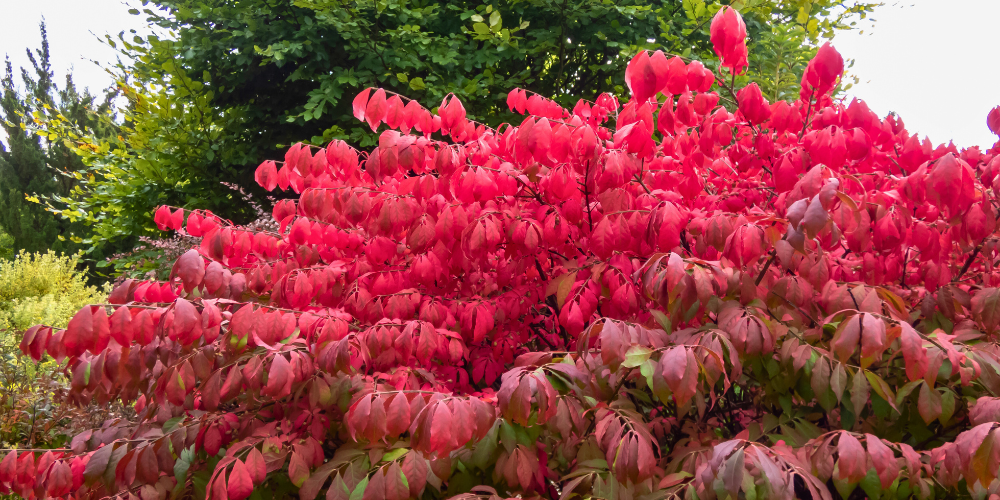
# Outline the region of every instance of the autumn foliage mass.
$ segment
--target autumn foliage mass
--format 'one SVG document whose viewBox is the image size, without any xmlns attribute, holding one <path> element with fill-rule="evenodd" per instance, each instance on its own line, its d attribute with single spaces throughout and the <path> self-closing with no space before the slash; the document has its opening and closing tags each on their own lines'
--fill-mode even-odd
<svg viewBox="0 0 1000 500">
<path fill-rule="evenodd" d="M 727 83 L 747 66 L 746 30 L 737 11 L 726 8 L 711 23 L 718 69 L 659 52 L 640 52 L 627 67 L 628 102 L 605 93 L 568 110 L 539 95 L 515 88 L 506 102 L 526 119 L 494 130 L 468 120 L 462 102 L 447 97 L 434 114 L 419 103 L 375 88 L 354 99 L 354 115 L 380 134 L 377 148 L 363 153 L 337 140 L 323 150 L 299 144 L 256 170 L 261 186 L 298 195 L 274 205 L 278 232 L 252 232 L 203 211 L 164 207 L 155 214 L 159 226 L 203 239 L 175 263 L 170 282 L 124 282 L 106 303 L 83 308 L 63 330 L 38 325 L 24 333 L 21 349 L 36 360 L 48 355 L 66 364 L 76 404 L 122 400 L 136 415 L 78 435 L 67 450 L 9 450 L 0 461 L 0 490 L 30 498 L 275 498 L 385 500 L 495 497 L 641 499 L 692 498 L 995 498 L 1000 486 L 1000 275 L 997 231 L 1000 151 L 936 146 L 907 131 L 898 117 L 878 118 L 862 101 L 840 102 L 831 97 L 845 66 L 840 55 L 826 44 L 807 66 L 798 101 L 769 103 L 754 83 L 736 90 Z"/>
</svg>

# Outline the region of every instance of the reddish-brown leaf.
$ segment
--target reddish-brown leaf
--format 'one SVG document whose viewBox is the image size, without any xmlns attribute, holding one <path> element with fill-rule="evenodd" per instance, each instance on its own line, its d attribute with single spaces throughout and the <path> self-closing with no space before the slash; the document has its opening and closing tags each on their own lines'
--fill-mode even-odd
<svg viewBox="0 0 1000 500">
<path fill-rule="evenodd" d="M 937 419 L 942 413 L 942 398 L 939 392 L 925 382 L 921 386 L 918 399 L 918 411 L 925 423 L 929 425 L 933 421 Z"/>
<path fill-rule="evenodd" d="M 309 477 L 310 473 L 309 466 L 303 457 L 297 452 L 292 452 L 290 458 L 288 468 L 288 473 L 292 482 L 296 487 L 300 487 Z"/>
<path fill-rule="evenodd" d="M 406 500 L 410 495 L 409 489 L 406 483 L 406 479 L 398 463 L 394 461 L 390 466 L 386 468 L 385 475 L 385 483 L 384 487 L 386 500 Z"/>
<path fill-rule="evenodd" d="M 156 483 L 160 476 L 160 471 L 155 452 L 151 445 L 142 448 L 137 455 L 136 468 L 137 476 L 143 481 L 148 484 L 152 484 Z"/>
<path fill-rule="evenodd" d="M 369 477 L 369 481 L 363 493 L 362 500 L 386 500 L 385 489 L 385 481 L 383 471 L 382 469 L 378 469 Z"/>
<path fill-rule="evenodd" d="M 871 434 L 866 434 L 865 436 L 868 452 L 871 457 L 871 460 L 879 476 L 883 489 L 889 489 L 899 474 L 899 467 L 894 455 L 890 448 L 883 443 L 881 439 Z"/>
</svg>

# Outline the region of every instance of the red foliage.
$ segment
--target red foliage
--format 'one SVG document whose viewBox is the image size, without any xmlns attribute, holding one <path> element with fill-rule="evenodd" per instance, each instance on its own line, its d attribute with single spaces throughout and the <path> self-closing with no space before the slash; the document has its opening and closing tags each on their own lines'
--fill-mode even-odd
<svg viewBox="0 0 1000 500">
<path fill-rule="evenodd" d="M 629 64 L 625 79 L 634 96 L 624 105 L 607 93 L 568 110 L 543 97 L 515 88 L 506 102 L 526 120 L 494 130 L 468 120 L 462 102 L 449 96 L 433 114 L 418 103 L 379 89 L 366 89 L 352 102 L 355 116 L 380 132 L 378 146 L 366 155 L 337 140 L 324 149 L 295 144 L 281 162 L 264 162 L 255 177 L 262 186 L 299 194 L 273 207 L 280 232 L 250 231 L 206 213 L 163 207 L 155 215 L 157 225 L 203 237 L 200 246 L 179 257 L 167 283 L 125 281 L 105 304 L 83 308 L 63 331 L 39 325 L 24 333 L 23 352 L 65 360 L 77 402 L 120 400 L 136 405 L 137 422 L 117 421 L 75 437 L 71 450 L 10 452 L 0 463 L 0 489 L 26 497 L 183 496 L 190 492 L 238 500 L 254 495 L 378 499 L 502 496 L 684 497 L 847 498 L 859 485 L 866 495 L 995 495 L 1000 453 L 1000 353 L 1000 279 L 996 230 L 998 161 L 994 154 L 919 141 L 895 116 L 881 120 L 859 100 L 846 105 L 829 98 L 844 66 L 839 53 L 824 45 L 803 76 L 801 101 L 769 104 L 754 84 L 723 97 L 710 90 L 716 77 L 699 62 L 642 52 Z M 745 28 L 736 10 L 725 9 L 712 21 L 712 40 L 724 66 L 738 73 L 746 64 Z"/>
</svg>

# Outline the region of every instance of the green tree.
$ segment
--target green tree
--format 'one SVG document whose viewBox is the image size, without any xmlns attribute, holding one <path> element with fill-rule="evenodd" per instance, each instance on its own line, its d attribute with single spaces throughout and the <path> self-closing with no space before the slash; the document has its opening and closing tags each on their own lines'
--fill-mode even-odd
<svg viewBox="0 0 1000 500">
<path fill-rule="evenodd" d="M 80 157 L 55 136 L 35 134 L 33 124 L 39 113 L 56 110 L 74 123 L 102 133 L 112 121 L 100 120 L 98 115 L 106 114 L 110 109 L 109 99 L 100 102 L 85 89 L 80 93 L 69 74 L 61 88 L 55 84 L 44 21 L 40 27 L 42 48 L 26 51 L 32 68 L 20 70 L 21 90 L 17 87 L 12 63 L 7 58 L 0 99 L 0 121 L 6 136 L 6 143 L 0 142 L 0 230 L 9 236 L 12 249 L 33 252 L 46 250 L 73 251 L 80 247 L 80 232 L 87 229 L 74 217 L 58 217 L 33 200 L 38 196 L 69 195 L 76 185 L 73 175 L 84 167 Z"/>
<path fill-rule="evenodd" d="M 227 181 L 251 187 L 253 170 L 264 159 L 280 155 L 279 148 L 305 136 L 318 145 L 337 137 L 364 148 L 377 139 L 351 116 L 350 101 L 364 87 L 377 86 L 414 97 L 431 108 L 449 93 L 462 99 L 473 118 L 494 126 L 509 118 L 505 103 L 508 90 L 523 87 L 571 106 L 579 98 L 593 98 L 601 92 L 625 93 L 620 83 L 626 63 L 638 50 L 662 48 L 687 57 L 714 61 L 708 32 L 710 20 L 723 4 L 733 3 L 746 17 L 754 58 L 747 79 L 758 81 L 769 96 L 794 96 L 803 64 L 813 55 L 815 44 L 866 15 L 875 5 L 851 0 L 652 0 L 501 0 L 495 1 L 419 0 L 251 0 L 236 2 L 217 0 L 159 0 L 132 11 L 171 36 L 120 36 L 108 39 L 132 64 L 117 67 L 131 104 L 121 135 L 103 140 L 60 119 L 57 134 L 69 138 L 88 164 L 88 176 L 80 177 L 80 192 L 50 199 L 52 208 L 72 217 L 82 215 L 95 228 L 95 245 L 155 232 L 150 216 L 159 203 L 207 209 L 245 223 L 250 217 L 218 183 Z"/>
</svg>

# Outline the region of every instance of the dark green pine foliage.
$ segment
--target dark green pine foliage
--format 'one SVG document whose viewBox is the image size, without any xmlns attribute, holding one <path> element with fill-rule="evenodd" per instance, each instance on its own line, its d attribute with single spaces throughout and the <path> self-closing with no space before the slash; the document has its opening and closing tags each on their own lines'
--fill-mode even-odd
<svg viewBox="0 0 1000 500">
<path fill-rule="evenodd" d="M 49 141 L 32 131 L 33 113 L 47 109 L 56 110 L 73 122 L 98 126 L 97 114 L 107 114 L 111 100 L 100 102 L 86 90 L 79 92 L 68 74 L 62 89 L 55 83 L 51 63 L 45 23 L 40 26 L 41 36 L 41 49 L 27 50 L 31 68 L 21 68 L 18 79 L 8 56 L 4 75 L 0 100 L 0 121 L 6 137 L 0 144 L 0 229 L 10 237 L 10 250 L 35 252 L 49 249 L 66 252 L 74 252 L 82 248 L 79 244 L 80 232 L 86 229 L 80 224 L 47 211 L 43 205 L 28 199 L 41 195 L 69 195 L 76 182 L 71 173 L 81 170 L 82 163 L 79 157 L 59 140 Z"/>
</svg>

